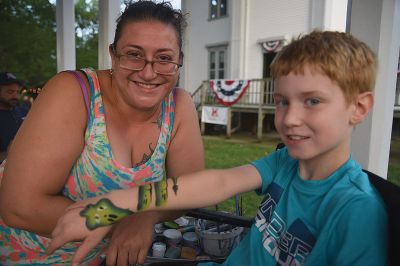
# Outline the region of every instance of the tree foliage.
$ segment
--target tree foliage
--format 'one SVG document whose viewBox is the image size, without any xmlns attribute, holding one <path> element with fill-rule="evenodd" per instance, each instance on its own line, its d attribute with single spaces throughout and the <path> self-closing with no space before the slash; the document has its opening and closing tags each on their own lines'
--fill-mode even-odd
<svg viewBox="0 0 400 266">
<path fill-rule="evenodd" d="M 27 85 L 36 86 L 43 84 L 48 78 L 56 73 L 56 49 L 55 16 L 55 6 L 44 0 L 0 0 L 0 33 L 2 37 L 0 44 L 0 51 L 1 71 L 7 71 L 14 72 L 18 78 L 26 82 Z"/>
<path fill-rule="evenodd" d="M 0 71 L 7 71 L 12 72 L 29 87 L 34 86 L 41 86 L 52 76 L 57 73 L 56 42 L 56 9 L 55 4 L 51 3 L 47 0 L 0 0 L 0 32 L 1 36 L 0 47 Z M 76 22 L 75 27 L 77 32 L 76 41 L 77 68 L 89 66 L 97 68 L 98 34 L 98 25 L 97 18 L 98 8 L 97 1 L 93 0 L 76 0 L 75 12 Z"/>
<path fill-rule="evenodd" d="M 75 10 L 76 30 L 77 34 L 76 43 L 76 54 L 77 60 L 76 64 L 78 69 L 81 68 L 90 66 L 96 69 L 98 66 L 98 22 L 98 1 L 78 0 L 75 4 Z"/>
</svg>

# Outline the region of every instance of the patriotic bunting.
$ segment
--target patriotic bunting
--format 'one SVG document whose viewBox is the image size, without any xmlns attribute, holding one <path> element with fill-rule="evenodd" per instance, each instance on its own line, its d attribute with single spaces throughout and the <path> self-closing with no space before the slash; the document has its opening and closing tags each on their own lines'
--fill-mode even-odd
<svg viewBox="0 0 400 266">
<path fill-rule="evenodd" d="M 244 94 L 248 88 L 250 84 L 251 80 L 210 80 L 210 87 L 219 103 L 225 106 L 230 106 L 236 103 Z"/>
<path fill-rule="evenodd" d="M 263 47 L 264 52 L 268 53 L 275 52 L 279 51 L 283 46 L 284 42 L 283 40 L 277 40 L 273 41 L 269 41 L 261 43 L 262 49 Z"/>
</svg>

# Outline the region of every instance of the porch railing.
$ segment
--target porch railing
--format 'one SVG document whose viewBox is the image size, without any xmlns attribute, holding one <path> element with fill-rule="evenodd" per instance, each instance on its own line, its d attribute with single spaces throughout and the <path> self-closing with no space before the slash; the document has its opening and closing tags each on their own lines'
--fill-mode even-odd
<svg viewBox="0 0 400 266">
<path fill-rule="evenodd" d="M 248 89 L 238 102 L 237 102 L 229 108 L 227 131 L 227 135 L 229 138 L 232 131 L 230 121 L 232 112 L 243 112 L 258 113 L 257 137 L 261 140 L 262 134 L 262 122 L 266 113 L 272 113 L 275 108 L 273 101 L 273 84 L 272 79 L 252 79 Z M 218 101 L 210 87 L 210 80 L 205 80 L 192 94 L 192 98 L 196 106 L 196 109 L 200 112 L 203 106 L 222 106 Z M 394 118 L 400 118 L 400 79 L 398 78 L 396 90 L 394 109 Z M 204 133 L 205 127 L 204 123 L 201 124 L 202 133 Z"/>
</svg>

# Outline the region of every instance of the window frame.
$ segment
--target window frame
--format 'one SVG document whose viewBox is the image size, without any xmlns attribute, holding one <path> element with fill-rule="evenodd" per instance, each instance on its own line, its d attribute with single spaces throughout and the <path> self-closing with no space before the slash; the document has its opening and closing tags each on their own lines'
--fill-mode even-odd
<svg viewBox="0 0 400 266">
<path fill-rule="evenodd" d="M 208 53 L 208 63 L 207 67 L 208 77 L 209 80 L 213 79 L 222 79 L 226 79 L 227 73 L 227 66 L 228 66 L 227 62 L 228 58 L 228 46 L 226 45 L 219 45 L 217 46 L 207 47 Z M 220 68 L 220 60 L 221 52 L 223 52 L 223 68 Z M 211 68 L 211 54 L 214 53 L 214 68 Z M 221 71 L 223 71 L 223 77 L 221 78 L 221 74 L 220 76 Z M 212 74 L 213 72 L 214 76 L 212 79 Z"/>
<path fill-rule="evenodd" d="M 228 1 L 230 0 L 209 0 L 209 14 L 208 16 L 209 20 L 214 20 L 222 18 L 228 17 L 228 11 L 227 6 L 228 8 Z M 216 15 L 215 17 L 212 17 L 212 1 L 216 1 L 217 3 L 216 8 L 217 6 Z M 225 14 L 221 15 L 221 2 L 224 1 L 225 1 Z"/>
</svg>

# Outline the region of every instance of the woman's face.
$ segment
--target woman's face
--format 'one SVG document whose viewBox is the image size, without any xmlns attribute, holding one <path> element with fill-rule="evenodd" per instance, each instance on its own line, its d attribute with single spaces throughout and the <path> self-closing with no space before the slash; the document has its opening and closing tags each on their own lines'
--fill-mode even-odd
<svg viewBox="0 0 400 266">
<path fill-rule="evenodd" d="M 147 63 L 142 70 L 129 70 L 120 66 L 120 59 L 117 55 L 128 55 L 142 58 L 148 61 L 161 60 L 165 60 L 180 63 L 180 52 L 175 31 L 173 27 L 158 21 L 141 21 L 137 22 L 132 22 L 125 24 L 122 30 L 121 36 L 116 45 L 115 54 L 111 52 L 113 71 L 113 82 L 116 82 L 119 93 L 127 104 L 134 108 L 144 110 L 152 110 L 158 107 L 163 98 L 171 91 L 178 81 L 179 70 L 174 75 L 164 75 L 155 73 L 151 63 Z"/>
</svg>

